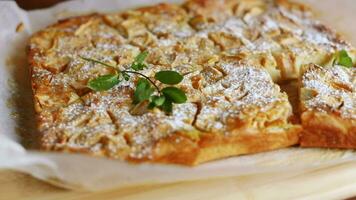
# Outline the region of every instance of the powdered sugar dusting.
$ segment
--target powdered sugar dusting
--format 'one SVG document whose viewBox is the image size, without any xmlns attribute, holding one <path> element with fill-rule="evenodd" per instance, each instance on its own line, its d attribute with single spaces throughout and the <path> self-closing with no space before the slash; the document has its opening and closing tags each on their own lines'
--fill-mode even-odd
<svg viewBox="0 0 356 200">
<path fill-rule="evenodd" d="M 341 66 L 327 67 L 323 68 L 318 66 L 310 66 L 304 75 L 302 80 L 304 89 L 309 90 L 314 94 L 310 96 L 305 100 L 306 106 L 310 109 L 315 109 L 328 112 L 330 111 L 338 113 L 344 118 L 356 119 L 356 71 L 354 67 L 349 69 Z"/>
<path fill-rule="evenodd" d="M 222 64 L 224 71 L 229 75 L 214 84 L 208 86 L 203 90 L 203 94 L 207 96 L 207 101 L 203 103 L 202 110 L 198 116 L 197 121 L 197 126 L 201 129 L 208 131 L 220 132 L 224 131 L 227 118 L 232 115 L 237 116 L 243 119 L 245 115 L 242 111 L 247 108 L 252 108 L 256 110 L 255 112 L 260 112 L 259 110 L 267 107 L 267 105 L 277 102 L 287 102 L 286 96 L 281 93 L 279 87 L 273 83 L 271 78 L 266 71 L 250 66 L 240 66 L 236 64 L 228 63 L 226 64 Z M 264 111 L 268 113 L 268 109 Z M 285 108 L 290 110 L 290 107 Z"/>
</svg>

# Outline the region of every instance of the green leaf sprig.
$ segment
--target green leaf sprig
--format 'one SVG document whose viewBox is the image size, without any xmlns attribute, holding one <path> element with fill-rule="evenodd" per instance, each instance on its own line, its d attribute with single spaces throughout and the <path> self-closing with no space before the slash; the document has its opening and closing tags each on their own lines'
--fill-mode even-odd
<svg viewBox="0 0 356 200">
<path fill-rule="evenodd" d="M 140 76 L 136 85 L 133 97 L 133 104 L 136 106 L 134 107 L 142 109 L 142 104 L 147 104 L 147 109 L 152 109 L 156 107 L 168 113 L 172 113 L 173 103 L 178 104 L 185 103 L 187 100 L 186 94 L 180 89 L 173 86 L 180 83 L 183 79 L 183 75 L 182 75 L 175 71 L 166 70 L 164 71 L 160 71 L 155 74 L 154 78 L 164 84 L 169 85 L 161 90 L 155 83 L 151 78 L 139 72 L 141 70 L 148 67 L 144 62 L 147 56 L 148 56 L 148 52 L 145 51 L 136 56 L 133 63 L 130 66 L 132 70 L 118 70 L 116 67 L 95 59 L 83 57 L 79 57 L 82 59 L 89 62 L 93 62 L 114 69 L 115 73 L 106 75 L 100 76 L 88 82 L 87 87 L 95 91 L 105 91 L 110 89 L 124 80 L 128 81 L 132 77 L 129 75 L 136 75 Z M 135 113 L 142 113 L 140 111 Z"/>
<path fill-rule="evenodd" d="M 338 52 L 337 52 L 335 56 L 335 58 L 333 62 L 333 65 L 335 65 L 335 64 L 343 66 L 348 68 L 352 68 L 353 66 L 353 61 L 351 57 L 349 55 L 346 50 L 342 50 Z"/>
</svg>

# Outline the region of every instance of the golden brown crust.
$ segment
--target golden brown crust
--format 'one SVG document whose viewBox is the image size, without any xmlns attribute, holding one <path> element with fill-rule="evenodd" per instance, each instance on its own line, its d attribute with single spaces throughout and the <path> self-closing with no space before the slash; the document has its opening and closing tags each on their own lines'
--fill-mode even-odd
<svg viewBox="0 0 356 200">
<path fill-rule="evenodd" d="M 269 151 L 295 145 L 299 143 L 299 135 L 301 131 L 301 127 L 296 126 L 291 128 L 284 133 L 273 134 L 269 133 L 253 134 L 247 134 L 241 133 L 241 135 L 233 136 L 227 136 L 210 133 L 206 133 L 198 140 L 193 140 L 187 137 L 183 134 L 175 134 L 162 139 L 157 142 L 153 150 L 152 158 L 137 159 L 128 157 L 124 158 L 134 163 L 148 162 L 155 163 L 177 164 L 193 166 L 210 161 L 240 155 Z M 99 154 L 93 154 L 90 150 L 66 147 L 58 149 L 49 149 L 43 146 L 43 149 L 61 151 L 66 152 L 90 154 L 98 156 L 104 156 L 113 157 L 107 152 L 102 152 Z"/>
<path fill-rule="evenodd" d="M 300 143 L 302 147 L 316 147 L 339 148 L 356 148 L 356 121 L 354 120 L 341 118 L 341 117 L 334 114 L 330 114 L 322 112 L 314 111 L 307 111 L 302 114 L 302 119 L 303 131 L 301 135 Z"/>
<path fill-rule="evenodd" d="M 164 139 L 157 144 L 156 148 L 160 149 L 164 148 L 168 150 L 163 152 L 171 152 L 162 156 L 154 154 L 153 162 L 172 163 L 188 165 L 195 165 L 209 161 L 238 155 L 249 154 L 272 150 L 290 146 L 298 143 L 300 128 L 295 127 L 282 134 L 272 134 L 268 133 L 252 134 L 247 134 L 241 133 L 241 135 L 235 136 L 227 136 L 208 133 L 204 134 L 199 141 L 195 143 L 188 139 L 184 138 L 179 138 L 185 142 L 176 143 L 177 136 L 172 136 L 174 137 Z"/>
</svg>

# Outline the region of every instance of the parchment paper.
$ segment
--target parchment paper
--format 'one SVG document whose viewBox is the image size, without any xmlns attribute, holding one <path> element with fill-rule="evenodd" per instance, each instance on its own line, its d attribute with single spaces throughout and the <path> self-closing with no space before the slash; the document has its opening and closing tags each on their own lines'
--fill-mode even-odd
<svg viewBox="0 0 356 200">
<path fill-rule="evenodd" d="M 230 158 L 201 165 L 194 168 L 170 165 L 147 164 L 135 165 L 120 161 L 97 158 L 81 155 L 73 155 L 58 153 L 47 153 L 31 150 L 31 141 L 23 140 L 24 137 L 32 138 L 36 136 L 33 108 L 26 57 L 25 48 L 28 37 L 36 31 L 62 18 L 93 12 L 112 12 L 134 7 L 162 2 L 158 0 L 80 0 L 63 3 L 49 9 L 26 12 L 20 9 L 13 1 L 0 2 L 0 164 L 0 168 L 15 169 L 32 175 L 38 178 L 66 188 L 90 190 L 99 190 L 137 185 L 169 183 L 192 180 L 212 179 L 222 177 L 236 177 L 245 181 L 239 181 L 243 185 L 244 190 L 249 192 L 248 196 L 257 199 L 264 199 L 260 192 L 279 190 L 279 197 L 289 197 L 304 194 L 319 194 L 319 196 L 309 196 L 315 198 L 327 194 L 335 196 L 356 194 L 356 170 L 352 170 L 356 165 L 356 153 L 350 150 L 341 150 L 289 148 L 266 153 Z M 315 8 L 320 18 L 344 34 L 352 43 L 356 45 L 356 26 L 352 26 L 356 13 L 356 2 L 352 0 L 303 0 Z M 287 190 L 295 184 L 301 186 L 304 181 L 312 187 L 301 187 L 301 192 Z M 231 187 L 230 181 L 219 181 L 219 187 Z M 19 23 L 23 23 L 24 29 L 17 33 L 15 30 Z M 257 184 L 273 182 L 260 188 L 260 190 L 254 189 Z M 328 191 L 319 191 L 328 184 Z M 210 189 L 216 189 L 217 185 L 211 184 Z M 218 190 L 223 194 L 227 190 Z M 181 2 L 178 0 L 172 0 L 171 2 Z M 316 183 L 319 187 L 313 187 Z"/>
</svg>

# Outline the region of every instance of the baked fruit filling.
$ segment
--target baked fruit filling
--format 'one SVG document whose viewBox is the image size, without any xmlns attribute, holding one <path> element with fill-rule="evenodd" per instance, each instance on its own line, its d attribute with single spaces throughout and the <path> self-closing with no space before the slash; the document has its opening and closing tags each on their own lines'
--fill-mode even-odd
<svg viewBox="0 0 356 200">
<path fill-rule="evenodd" d="M 182 5 L 164 4 L 111 14 L 96 14 L 63 20 L 38 32 L 31 37 L 29 44 L 29 60 L 32 77 L 32 85 L 42 148 L 48 150 L 79 152 L 137 162 L 143 161 L 192 165 L 225 157 L 271 150 L 298 144 L 303 125 L 302 146 L 316 145 L 303 140 L 316 125 L 307 117 L 316 110 L 328 114 L 324 107 L 333 106 L 332 113 L 339 113 L 337 127 L 345 126 L 343 120 L 349 120 L 350 124 L 339 129 L 351 136 L 355 131 L 354 110 L 355 68 L 345 69 L 331 62 L 339 51 L 346 50 L 349 56 L 354 57 L 356 51 L 335 33 L 313 18 L 310 10 L 303 5 L 283 0 L 226 0 L 222 1 L 208 0 L 190 0 Z M 345 92 L 329 98 L 334 104 L 320 104 L 305 96 L 308 92 L 325 95 L 308 83 L 315 77 L 307 74 L 319 74 L 324 77 L 334 77 L 326 74 L 340 73 L 340 77 L 329 87 Z M 301 94 L 301 104 L 302 117 L 302 126 L 297 124 L 299 116 L 290 104 L 293 94 L 282 92 L 279 86 L 297 82 L 300 78 Z M 313 72 L 313 66 L 329 66 L 330 67 Z M 296 94 L 299 89 L 290 86 L 292 93 Z M 331 81 L 317 77 L 317 81 Z M 343 98 L 349 95 L 347 104 Z M 333 93 L 325 93 L 327 98 Z"/>
</svg>

